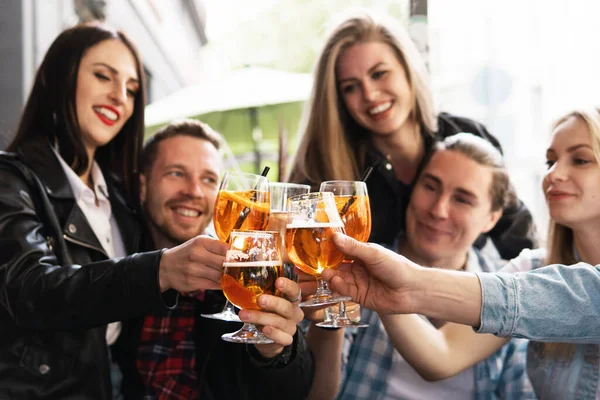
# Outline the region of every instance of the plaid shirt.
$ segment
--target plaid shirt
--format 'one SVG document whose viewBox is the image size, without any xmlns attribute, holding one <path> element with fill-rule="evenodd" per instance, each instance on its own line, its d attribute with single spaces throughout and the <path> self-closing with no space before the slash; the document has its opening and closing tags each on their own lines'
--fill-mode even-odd
<svg viewBox="0 0 600 400">
<path fill-rule="evenodd" d="M 384 399 L 386 395 L 388 376 L 392 367 L 393 355 L 395 350 L 376 312 L 364 308 L 361 313 L 361 320 L 369 325 L 366 329 L 346 329 L 342 363 L 342 383 L 336 399 L 342 400 L 363 399 Z M 493 355 L 475 366 L 474 399 L 536 399 L 525 371 L 527 341 L 522 339 L 513 339 Z M 485 258 L 477 250 L 472 250 L 469 254 L 467 263 L 469 272 L 474 269 L 485 272 L 489 272 L 499 269 L 505 262 L 493 262 Z"/>
<path fill-rule="evenodd" d="M 180 296 L 176 308 L 166 310 L 161 316 L 156 314 L 145 317 L 138 347 L 137 368 L 144 384 L 146 392 L 143 398 L 160 400 L 171 399 L 186 400 L 199 398 L 195 356 L 194 329 L 196 302 L 204 298 L 204 292 L 199 291 L 195 297 Z"/>
</svg>

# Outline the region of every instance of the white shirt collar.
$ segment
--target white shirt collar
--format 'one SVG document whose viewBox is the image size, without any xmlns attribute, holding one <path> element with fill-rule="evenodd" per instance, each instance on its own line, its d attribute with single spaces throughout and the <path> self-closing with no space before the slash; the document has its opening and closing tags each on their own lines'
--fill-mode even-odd
<svg viewBox="0 0 600 400">
<path fill-rule="evenodd" d="M 86 192 L 93 194 L 91 190 L 64 160 L 55 148 L 51 147 L 65 173 L 70 186 L 76 199 L 82 198 Z M 104 198 L 108 199 L 108 192 L 106 182 L 101 170 L 96 161 L 93 161 L 91 170 L 91 174 L 94 184 L 94 190 L 96 198 Z"/>
</svg>

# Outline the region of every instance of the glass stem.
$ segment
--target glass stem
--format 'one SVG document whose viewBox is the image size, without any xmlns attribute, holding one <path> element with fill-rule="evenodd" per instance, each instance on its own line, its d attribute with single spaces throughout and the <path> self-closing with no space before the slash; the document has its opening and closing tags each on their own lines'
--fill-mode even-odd
<svg viewBox="0 0 600 400">
<path fill-rule="evenodd" d="M 326 297 L 331 295 L 332 293 L 329 289 L 326 281 L 324 280 L 319 276 L 317 279 L 317 289 L 314 296 L 318 298 L 319 297 Z"/>
<path fill-rule="evenodd" d="M 257 332 L 257 328 L 252 324 L 244 322 L 244 323 L 241 329 L 239 330 L 242 332 L 244 332 L 244 334 L 254 334 Z"/>
<path fill-rule="evenodd" d="M 228 300 L 226 298 L 226 302 L 222 311 L 222 312 L 226 312 L 235 313 L 233 304 Z"/>
<path fill-rule="evenodd" d="M 348 319 L 348 317 L 346 311 L 346 305 L 345 301 L 341 301 L 339 304 L 339 310 L 338 319 Z"/>
</svg>

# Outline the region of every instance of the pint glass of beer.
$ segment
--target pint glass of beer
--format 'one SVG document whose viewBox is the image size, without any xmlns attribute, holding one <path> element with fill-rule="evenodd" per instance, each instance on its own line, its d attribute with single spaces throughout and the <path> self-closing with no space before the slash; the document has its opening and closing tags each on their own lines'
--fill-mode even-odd
<svg viewBox="0 0 600 400">
<path fill-rule="evenodd" d="M 312 299 L 301 303 L 300 307 L 314 307 L 337 303 L 343 300 L 350 300 L 349 297 L 334 295 L 328 288 L 326 283 L 321 277 L 322 271 L 327 268 L 335 268 L 344 260 L 344 255 L 340 252 L 332 241 L 332 237 L 335 232 L 344 232 L 344 227 L 336 207 L 334 197 L 332 193 L 315 192 L 296 196 L 290 198 L 287 205 L 288 213 L 288 223 L 286 227 L 286 234 L 285 243 L 288 257 L 300 270 L 314 276 L 317 280 L 317 291 Z"/>
<path fill-rule="evenodd" d="M 266 231 L 242 231 L 232 230 L 230 237 L 231 247 L 227 252 L 221 279 L 222 290 L 228 300 L 240 309 L 248 309 L 261 310 L 257 303 L 257 298 L 263 294 L 276 295 L 275 281 L 281 275 L 281 260 L 278 249 L 278 233 Z M 273 342 L 256 329 L 254 325 L 246 323 L 238 332 L 222 335 L 222 340 L 238 343 L 250 343 L 257 344 Z"/>
<path fill-rule="evenodd" d="M 366 242 L 370 236 L 371 228 L 371 217 L 370 206 L 366 183 L 361 181 L 348 181 L 337 180 L 322 182 L 320 186 L 320 192 L 330 192 L 334 194 L 337 209 L 344 224 L 345 230 L 347 235 L 361 242 Z M 347 314 L 345 301 L 339 304 L 339 311 L 326 310 L 326 315 L 336 317 L 328 318 L 323 322 L 316 325 L 322 327 L 336 328 L 343 327 L 365 327 L 368 325 L 360 323 L 360 320 L 350 319 Z M 352 304 L 350 308 L 359 308 L 357 313 L 360 319 L 360 306 L 356 304 Z"/>
</svg>

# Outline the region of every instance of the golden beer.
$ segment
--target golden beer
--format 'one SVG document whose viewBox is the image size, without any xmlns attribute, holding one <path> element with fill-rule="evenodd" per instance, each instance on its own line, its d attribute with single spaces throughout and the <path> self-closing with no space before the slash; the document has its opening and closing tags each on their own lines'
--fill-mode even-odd
<svg viewBox="0 0 600 400">
<path fill-rule="evenodd" d="M 366 242 L 370 236 L 371 226 L 369 196 L 336 195 L 335 198 L 336 206 L 344 224 L 346 234 L 355 239 L 362 242 Z M 346 207 L 346 209 L 342 216 L 341 212 Z M 349 202 L 351 206 L 347 207 L 346 206 Z"/>
<path fill-rule="evenodd" d="M 261 310 L 256 301 L 259 295 L 265 294 L 276 295 L 275 281 L 281 275 L 281 263 L 276 261 L 261 261 L 257 262 L 227 262 L 223 264 L 224 268 L 221 280 L 221 284 L 223 292 L 227 299 L 236 306 L 241 309 L 250 309 Z"/>
<path fill-rule="evenodd" d="M 220 190 L 216 199 L 214 221 L 215 231 L 219 239 L 224 242 L 228 239 L 232 229 L 245 230 L 264 230 L 268 224 L 270 207 L 269 191 L 259 191 L 253 190 L 233 192 L 233 191 Z M 236 226 L 241 215 L 249 210 L 243 222 L 240 226 Z"/>
<path fill-rule="evenodd" d="M 304 272 L 314 276 L 320 276 L 323 270 L 327 268 L 334 268 L 338 266 L 344 258 L 344 254 L 340 252 L 332 241 L 332 237 L 335 232 L 344 232 L 343 226 L 329 223 L 317 223 L 301 226 L 290 224 L 287 225 L 285 242 L 288 257 L 296 266 Z"/>
<path fill-rule="evenodd" d="M 269 218 L 268 224 L 266 230 L 271 231 L 277 232 L 279 234 L 278 241 L 278 249 L 284 262 L 290 262 L 286 255 L 285 242 L 286 226 L 288 222 L 288 216 L 287 212 L 271 212 Z"/>
</svg>

